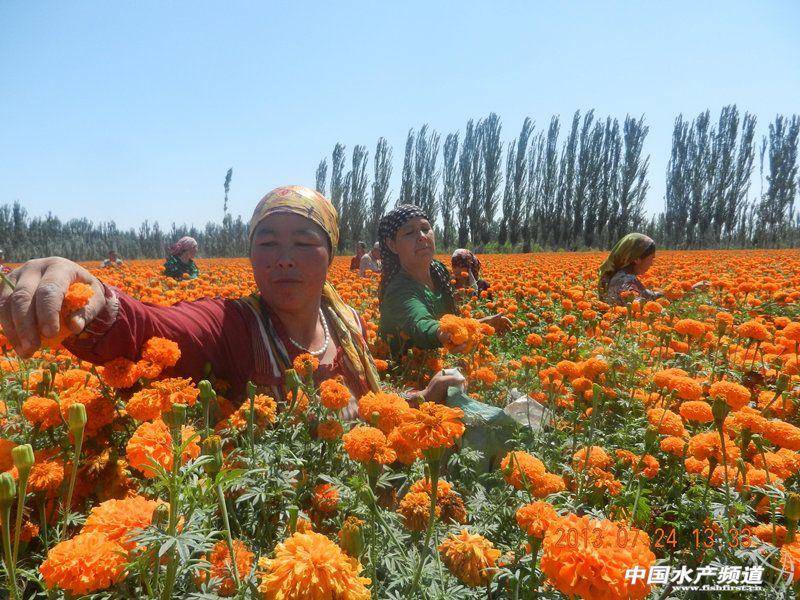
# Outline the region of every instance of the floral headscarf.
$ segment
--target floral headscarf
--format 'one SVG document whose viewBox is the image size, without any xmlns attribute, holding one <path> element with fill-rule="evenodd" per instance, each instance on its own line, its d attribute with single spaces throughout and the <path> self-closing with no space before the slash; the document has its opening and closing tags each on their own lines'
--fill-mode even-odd
<svg viewBox="0 0 800 600">
<path fill-rule="evenodd" d="M 187 250 L 196 249 L 198 245 L 197 241 L 193 238 L 189 236 L 184 236 L 176 242 L 168 247 L 168 253 L 173 256 L 179 255 Z"/>
<path fill-rule="evenodd" d="M 612 249 L 610 254 L 600 267 L 599 274 L 598 290 L 601 298 L 605 296 L 608 288 L 608 284 L 613 276 L 621 269 L 627 266 L 647 253 L 651 246 L 655 248 L 655 242 L 649 237 L 640 233 L 630 233 L 625 236 L 616 243 Z"/>
<path fill-rule="evenodd" d="M 249 242 L 252 243 L 253 235 L 258 224 L 271 214 L 285 212 L 297 214 L 310 220 L 322 228 L 328 237 L 330 248 L 330 258 L 333 259 L 339 240 L 338 214 L 332 203 L 320 193 L 307 187 L 294 185 L 278 187 L 266 194 L 258 203 L 250 220 L 248 228 Z"/>
<path fill-rule="evenodd" d="M 331 261 L 339 240 L 338 213 L 330 201 L 318 192 L 303 186 L 283 186 L 273 190 L 263 197 L 256 207 L 249 224 L 249 238 L 251 243 L 257 225 L 270 214 L 285 212 L 297 214 L 312 221 L 323 229 L 330 243 Z M 323 305 L 327 307 L 333 326 L 346 357 L 349 368 L 366 381 L 371 391 L 379 391 L 379 377 L 361 330 L 361 324 L 355 313 L 341 298 L 333 285 L 326 281 L 322 291 Z M 283 370 L 292 367 L 288 364 L 281 365 Z"/>
</svg>

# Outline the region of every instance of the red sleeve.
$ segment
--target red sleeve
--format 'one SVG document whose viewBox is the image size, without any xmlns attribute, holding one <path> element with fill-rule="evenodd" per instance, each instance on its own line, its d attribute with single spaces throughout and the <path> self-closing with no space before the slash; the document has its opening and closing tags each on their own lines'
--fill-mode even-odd
<svg viewBox="0 0 800 600">
<path fill-rule="evenodd" d="M 111 289 L 111 295 L 116 295 L 119 307 L 115 318 L 103 322 L 103 316 L 90 323 L 85 333 L 64 342 L 65 347 L 81 359 L 100 365 L 120 356 L 138 361 L 142 345 L 153 336 L 163 337 L 177 342 L 181 350 L 181 359 L 167 375 L 202 378 L 206 363 L 210 363 L 216 376 L 226 379 L 235 387 L 247 379 L 253 369 L 251 334 L 252 329 L 244 310 L 237 302 L 218 298 L 179 303 L 168 307 L 143 303 L 115 289 Z"/>
</svg>

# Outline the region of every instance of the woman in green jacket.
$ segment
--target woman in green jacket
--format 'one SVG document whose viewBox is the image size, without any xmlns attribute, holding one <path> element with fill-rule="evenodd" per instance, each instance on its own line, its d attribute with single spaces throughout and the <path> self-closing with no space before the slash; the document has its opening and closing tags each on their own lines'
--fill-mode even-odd
<svg viewBox="0 0 800 600">
<path fill-rule="evenodd" d="M 379 288 L 380 316 L 379 334 L 389 346 L 393 358 L 398 359 L 411 347 L 426 349 L 438 348 L 447 342 L 447 333 L 439 329 L 439 319 L 446 313 L 458 314 L 451 274 L 445 265 L 434 258 L 436 248 L 433 227 L 425 212 L 415 205 L 399 205 L 380 220 L 378 235 L 381 247 L 382 271 Z M 482 319 L 500 332 L 507 330 L 512 324 L 506 317 L 495 315 Z"/>
<path fill-rule="evenodd" d="M 199 274 L 198 268 L 193 260 L 197 253 L 198 246 L 197 241 L 193 238 L 188 236 L 184 236 L 168 248 L 168 257 L 164 266 L 164 272 L 166 276 L 181 280 L 185 276 L 191 279 L 197 278 Z"/>
</svg>

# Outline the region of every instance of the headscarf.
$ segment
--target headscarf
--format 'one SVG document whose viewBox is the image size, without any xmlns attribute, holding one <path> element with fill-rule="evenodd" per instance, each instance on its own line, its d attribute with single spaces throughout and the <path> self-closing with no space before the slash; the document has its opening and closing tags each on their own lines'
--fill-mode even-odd
<svg viewBox="0 0 800 600">
<path fill-rule="evenodd" d="M 655 242 L 649 237 L 643 234 L 637 233 L 629 233 L 617 242 L 612 249 L 610 254 L 600 267 L 599 274 L 598 290 L 601 297 L 605 296 L 611 278 L 621 269 L 627 266 L 647 253 L 650 247 L 655 247 Z"/>
<path fill-rule="evenodd" d="M 379 290 L 379 299 L 382 300 L 386 289 L 391 280 L 401 269 L 398 255 L 389 248 L 386 240 L 395 238 L 400 228 L 413 218 L 421 218 L 430 220 L 422 208 L 411 204 L 398 205 L 398 206 L 382 217 L 379 224 L 378 235 L 381 253 L 381 262 L 382 266 Z M 455 293 L 451 281 L 451 275 L 446 266 L 439 261 L 434 259 L 431 263 L 430 268 L 431 277 L 437 288 L 447 294 L 452 304 L 452 308 L 455 309 Z"/>
<path fill-rule="evenodd" d="M 331 202 L 320 193 L 303 186 L 283 186 L 273 190 L 263 197 L 256 207 L 249 224 L 249 238 L 251 243 L 256 226 L 270 214 L 285 212 L 297 214 L 319 225 L 325 233 L 330 243 L 331 261 L 339 239 L 338 214 Z M 356 313 L 343 301 L 333 286 L 326 280 L 322 292 L 322 303 L 326 308 L 350 369 L 365 380 L 370 389 L 376 392 L 380 390 L 380 379 L 362 334 L 361 325 Z M 291 368 L 291 364 L 281 365 L 282 370 Z M 272 326 L 268 323 L 268 330 Z"/>
<path fill-rule="evenodd" d="M 179 255 L 187 250 L 196 249 L 198 245 L 197 241 L 193 238 L 189 236 L 182 237 L 176 242 L 168 247 L 168 253 L 173 256 Z"/>
<path fill-rule="evenodd" d="M 330 247 L 330 258 L 332 262 L 339 240 L 338 214 L 334 206 L 324 195 L 307 187 L 294 185 L 275 188 L 264 196 L 257 205 L 250 220 L 248 228 L 249 243 L 252 243 L 253 235 L 258 224 L 271 214 L 283 212 L 297 214 L 310 220 L 319 226 L 326 233 Z"/>
<path fill-rule="evenodd" d="M 479 260 L 471 251 L 462 248 L 454 251 L 451 258 L 451 264 L 454 269 L 467 269 L 473 278 L 477 281 L 481 268 L 481 264 Z"/>
</svg>

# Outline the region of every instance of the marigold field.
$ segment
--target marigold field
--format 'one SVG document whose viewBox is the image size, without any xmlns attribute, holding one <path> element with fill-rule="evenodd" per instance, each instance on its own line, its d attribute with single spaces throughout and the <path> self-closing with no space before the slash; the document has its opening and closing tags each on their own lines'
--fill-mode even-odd
<svg viewBox="0 0 800 600">
<path fill-rule="evenodd" d="M 385 389 L 359 399 L 360 423 L 341 423 L 336 416 L 349 397 L 339 381 L 313 386 L 314 359 L 300 357 L 287 380 L 289 402 L 278 402 L 258 389 L 238 409 L 226 397 L 226 383 L 212 376 L 199 383 L 170 374 L 181 349 L 171 340 L 151 338 L 135 361 L 117 360 L 101 368 L 79 361 L 55 342 L 29 360 L 19 360 L 0 335 L 0 471 L 5 597 L 354 599 L 373 598 L 689 598 L 693 592 L 630 574 L 658 565 L 714 575 L 736 572 L 737 583 L 758 581 L 757 590 L 705 592 L 708 598 L 795 598 L 800 578 L 800 542 L 795 535 L 800 510 L 800 252 L 788 251 L 660 252 L 644 283 L 666 292 L 659 301 L 613 308 L 596 299 L 598 253 L 481 256 L 494 297 L 464 300 L 461 318 L 442 321 L 468 353 L 429 352 L 396 369 L 378 338 L 377 278 L 361 279 L 347 269 L 349 258 L 336 258 L 328 277 L 365 319 Z M 470 396 L 504 407 L 513 387 L 545 406 L 545 428 L 521 428 L 490 470 L 478 452 L 462 444 L 467 424 L 460 410 L 426 402 L 415 409 L 394 393 L 421 386 L 429 374 L 444 367 L 457 367 L 466 375 Z M 140 300 L 165 305 L 206 296 L 239 297 L 255 290 L 249 264 L 245 259 L 199 260 L 200 279 L 177 282 L 162 277 L 158 261 L 132 261 L 120 270 L 91 269 L 97 276 Z M 470 319 L 499 312 L 511 317 L 513 329 L 494 336 Z M 86 301 L 85 290 L 73 285 L 67 300 L 73 308 Z M 711 281 L 706 291 L 689 291 L 698 280 Z"/>
</svg>

